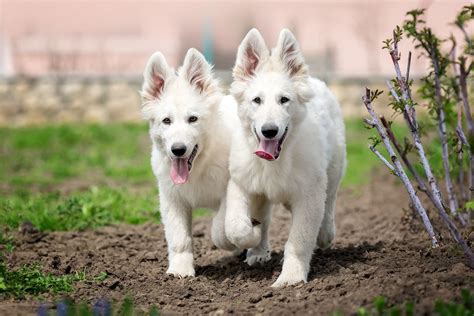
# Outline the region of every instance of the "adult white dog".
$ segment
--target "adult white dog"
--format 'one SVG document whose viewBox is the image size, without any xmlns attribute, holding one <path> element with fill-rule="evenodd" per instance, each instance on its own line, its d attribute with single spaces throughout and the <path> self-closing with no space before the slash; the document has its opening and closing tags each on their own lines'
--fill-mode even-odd
<svg viewBox="0 0 474 316">
<path fill-rule="evenodd" d="M 183 65 L 177 72 L 168 66 L 161 52 L 154 53 L 149 60 L 144 71 L 144 81 L 141 93 L 143 102 L 142 113 L 149 122 L 149 131 L 152 142 L 151 166 L 158 181 L 161 216 L 168 245 L 169 264 L 168 273 L 182 277 L 195 275 L 193 261 L 192 236 L 191 231 L 192 209 L 203 207 L 219 210 L 213 221 L 212 234 L 213 241 L 218 247 L 230 250 L 235 248 L 225 237 L 224 229 L 226 189 L 229 177 L 228 160 L 232 130 L 237 120 L 235 100 L 230 96 L 225 98 L 213 76 L 211 67 L 197 50 L 191 48 L 187 53 Z"/>
<path fill-rule="evenodd" d="M 285 247 L 284 260 L 281 274 L 272 286 L 277 287 L 294 284 L 302 281 L 306 282 L 313 250 L 316 246 L 323 247 L 329 246 L 335 235 L 334 217 L 336 196 L 346 163 L 344 125 L 339 104 L 323 82 L 310 77 L 298 44 L 292 33 L 285 29 L 281 31 L 277 45 L 270 53 L 261 35 L 256 29 L 252 29 L 240 45 L 233 73 L 234 80 L 230 91 L 237 101 L 240 126 L 234 133 L 229 162 L 231 177 L 228 187 L 225 231 L 229 240 L 240 249 L 248 249 L 246 262 L 251 265 L 257 262 L 265 262 L 271 258 L 267 235 L 270 218 L 270 204 L 281 203 L 292 212 L 292 221 L 288 240 Z"/>
</svg>

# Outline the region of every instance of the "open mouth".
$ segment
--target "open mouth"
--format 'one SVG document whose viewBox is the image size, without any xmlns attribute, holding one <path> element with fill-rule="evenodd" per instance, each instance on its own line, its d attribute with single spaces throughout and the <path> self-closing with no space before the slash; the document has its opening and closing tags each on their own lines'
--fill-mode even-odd
<svg viewBox="0 0 474 316">
<path fill-rule="evenodd" d="M 280 139 L 260 139 L 257 134 L 255 128 L 254 129 L 255 134 L 259 143 L 259 146 L 255 153 L 258 157 L 271 161 L 275 160 L 279 157 L 282 147 L 282 145 L 287 135 L 288 131 L 288 125 Z"/>
<path fill-rule="evenodd" d="M 191 171 L 193 162 L 197 154 L 198 149 L 198 145 L 196 144 L 192 152 L 189 157 L 181 158 L 172 158 L 171 168 L 170 172 L 170 176 L 174 184 L 182 184 L 186 183 L 189 177 L 190 171 Z"/>
</svg>

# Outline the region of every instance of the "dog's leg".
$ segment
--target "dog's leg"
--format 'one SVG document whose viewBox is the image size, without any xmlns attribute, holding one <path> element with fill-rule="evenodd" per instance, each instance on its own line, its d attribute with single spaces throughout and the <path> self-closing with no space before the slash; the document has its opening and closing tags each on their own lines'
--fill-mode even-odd
<svg viewBox="0 0 474 316">
<path fill-rule="evenodd" d="M 337 189 L 337 185 L 336 187 L 328 188 L 327 196 L 326 200 L 325 211 L 322 223 L 319 232 L 317 240 L 317 246 L 322 249 L 328 248 L 331 244 L 334 238 L 336 233 L 335 218 L 335 212 Z"/>
<path fill-rule="evenodd" d="M 172 274 L 179 277 L 194 276 L 195 272 L 193 264 L 193 253 L 191 227 L 191 219 L 192 221 L 191 211 L 177 205 L 164 199 L 161 199 L 161 214 L 163 223 L 165 227 L 165 235 L 168 245 L 169 263 L 168 274 Z"/>
<path fill-rule="evenodd" d="M 225 232 L 225 220 L 226 204 L 226 200 L 227 199 L 223 198 L 218 211 L 214 217 L 212 223 L 211 234 L 211 238 L 214 244 L 219 248 L 226 250 L 232 251 L 236 250 L 236 246 L 231 243 L 227 238 Z"/>
<path fill-rule="evenodd" d="M 230 180 L 228 185 L 227 196 L 227 206 L 225 220 L 225 230 L 227 237 L 232 244 L 241 249 L 249 249 L 258 246 L 261 240 L 261 224 L 254 225 L 251 218 L 250 209 L 251 196 L 232 180 Z"/>
<path fill-rule="evenodd" d="M 309 271 L 310 261 L 315 247 L 318 234 L 324 215 L 325 193 L 325 189 L 319 184 L 315 191 L 297 195 L 291 203 L 292 215 L 292 222 L 288 240 L 285 246 L 284 259 L 282 270 L 280 275 L 272 287 L 280 287 L 295 284 L 302 281 L 307 283 L 307 276 Z"/>
<path fill-rule="evenodd" d="M 318 235 L 317 244 L 318 247 L 324 249 L 328 248 L 331 244 L 334 238 L 336 233 L 335 220 L 335 209 L 337 192 L 339 183 L 334 181 L 334 182 L 330 180 L 328 184 L 324 215 L 320 230 Z"/>
<path fill-rule="evenodd" d="M 341 153 L 336 159 L 332 161 L 328 169 L 328 186 L 326 192 L 327 193 L 325 207 L 325 213 L 317 241 L 317 246 L 323 249 L 328 248 L 331 244 L 336 234 L 335 217 L 336 199 L 339 186 L 343 174 L 344 168 L 344 151 L 341 151 Z"/>
<path fill-rule="evenodd" d="M 259 222 L 261 226 L 261 240 L 258 246 L 250 249 L 247 251 L 246 258 L 245 262 L 251 266 L 257 263 L 263 263 L 269 261 L 271 258 L 271 250 L 268 239 L 268 231 L 271 220 L 271 209 L 272 205 L 265 199 L 262 197 L 256 200 L 252 209 L 252 219 Z"/>
</svg>

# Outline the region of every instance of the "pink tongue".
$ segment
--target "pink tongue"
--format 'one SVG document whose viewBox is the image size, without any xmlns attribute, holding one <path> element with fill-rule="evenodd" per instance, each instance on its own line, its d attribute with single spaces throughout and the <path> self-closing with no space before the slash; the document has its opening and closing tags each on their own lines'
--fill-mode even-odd
<svg viewBox="0 0 474 316">
<path fill-rule="evenodd" d="M 170 174 L 170 176 L 174 184 L 182 184 L 186 182 L 188 178 L 189 174 L 187 159 L 177 158 L 176 159 L 172 159 L 171 169 Z"/>
<path fill-rule="evenodd" d="M 275 156 L 277 155 L 278 145 L 278 140 L 260 140 L 260 142 L 259 147 L 255 153 L 255 154 L 261 158 L 268 160 L 275 160 Z"/>
</svg>

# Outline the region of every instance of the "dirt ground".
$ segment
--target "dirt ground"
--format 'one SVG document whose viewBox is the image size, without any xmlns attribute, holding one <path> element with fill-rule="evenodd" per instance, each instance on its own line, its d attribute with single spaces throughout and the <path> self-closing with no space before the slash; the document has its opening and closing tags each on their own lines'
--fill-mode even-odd
<svg viewBox="0 0 474 316">
<path fill-rule="evenodd" d="M 183 313 L 188 314 L 305 314 L 328 315 L 337 310 L 350 314 L 362 306 L 370 306 L 374 296 L 385 295 L 391 304 L 403 303 L 407 299 L 414 300 L 418 314 L 425 313 L 437 298 L 448 299 L 458 296 L 461 288 L 474 289 L 474 271 L 468 268 L 462 253 L 451 244 L 445 230 L 435 223 L 447 243 L 435 250 L 429 250 L 429 243 L 418 220 L 405 210 L 407 202 L 406 193 L 393 176 L 379 176 L 370 184 L 354 190 L 342 190 L 339 195 L 337 214 L 337 237 L 331 249 L 314 251 L 308 283 L 277 290 L 269 288 L 281 270 L 282 250 L 288 234 L 290 214 L 281 210 L 274 214 L 271 228 L 272 260 L 263 266 L 249 267 L 242 260 L 212 246 L 210 238 L 210 218 L 202 218 L 194 221 L 193 227 L 196 277 L 181 279 L 166 275 L 167 261 L 166 243 L 162 226 L 154 224 L 136 226 L 118 225 L 93 231 L 40 234 L 16 234 L 17 244 L 15 250 L 7 259 L 12 266 L 39 261 L 49 273 L 61 274 L 85 270 L 88 275 L 97 275 L 104 271 L 110 276 L 103 282 L 80 282 L 69 296 L 77 301 L 95 302 L 99 298 L 121 300 L 128 294 L 139 308 L 145 308 L 156 305 L 163 314 Z M 0 299 L 0 315 L 34 314 L 38 306 L 37 298 L 29 298 L 25 300 Z M 46 295 L 45 300 L 53 301 L 58 298 Z"/>
</svg>

